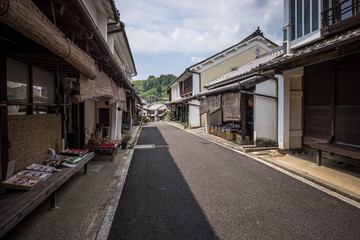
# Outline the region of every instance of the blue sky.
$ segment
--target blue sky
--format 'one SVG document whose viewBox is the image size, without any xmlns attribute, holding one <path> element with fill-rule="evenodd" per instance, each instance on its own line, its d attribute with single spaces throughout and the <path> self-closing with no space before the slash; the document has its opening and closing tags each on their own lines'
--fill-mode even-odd
<svg viewBox="0 0 360 240">
<path fill-rule="evenodd" d="M 263 32 L 265 37 L 280 45 L 282 38 L 283 14 L 283 0 L 183 0 L 179 1 L 163 0 L 114 0 L 120 13 L 120 20 L 124 22 L 126 31 L 138 73 L 132 80 L 147 79 L 149 75 L 172 74 L 178 76 L 188 67 L 239 42 L 252 33 L 259 27 Z"/>
</svg>

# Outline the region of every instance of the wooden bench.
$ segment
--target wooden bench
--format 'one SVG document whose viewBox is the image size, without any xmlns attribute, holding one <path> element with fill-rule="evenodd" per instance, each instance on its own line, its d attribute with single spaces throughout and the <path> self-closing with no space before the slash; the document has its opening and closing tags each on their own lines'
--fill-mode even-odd
<svg viewBox="0 0 360 240">
<path fill-rule="evenodd" d="M 321 166 L 322 151 L 324 151 L 335 154 L 348 157 L 355 159 L 360 159 L 360 147 L 357 147 L 346 145 L 335 143 L 319 143 L 315 144 L 312 144 L 311 147 L 317 150 L 317 154 L 316 161 L 318 166 Z"/>
<path fill-rule="evenodd" d="M 94 157 L 94 153 L 87 153 L 76 165 L 76 167 L 61 168 L 61 172 L 55 172 L 49 177 L 38 183 L 32 190 L 28 191 L 14 190 L 10 189 L 4 193 L 0 195 L 0 238 L 1 238 L 18 223 L 34 209 L 43 202 L 46 198 L 50 197 L 50 207 L 53 209 L 57 209 L 56 204 L 56 190 L 84 166 L 84 174 L 87 174 L 87 163 Z"/>
</svg>

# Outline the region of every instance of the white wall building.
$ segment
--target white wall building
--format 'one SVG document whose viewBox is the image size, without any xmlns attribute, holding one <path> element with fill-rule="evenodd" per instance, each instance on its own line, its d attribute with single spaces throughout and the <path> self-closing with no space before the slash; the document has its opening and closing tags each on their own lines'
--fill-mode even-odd
<svg viewBox="0 0 360 240">
<path fill-rule="evenodd" d="M 181 75 L 170 84 L 169 89 L 171 89 L 170 110 L 177 120 L 188 123 L 189 127 L 196 127 L 205 126 L 205 115 L 200 116 L 200 102 L 192 97 L 205 90 L 205 86 L 211 82 L 226 74 L 255 59 L 259 55 L 275 49 L 277 45 L 268 39 L 264 37 L 259 28 L 256 31 L 240 42 L 202 61 L 187 68 L 182 75 Z"/>
<path fill-rule="evenodd" d="M 130 83 L 134 75 L 136 75 L 136 70 L 134 62 L 127 38 L 123 23 L 119 19 L 118 13 L 116 8 L 111 0 L 103 0 L 99 1 L 95 0 L 88 0 L 86 1 L 82 1 L 100 33 L 103 40 L 107 45 L 113 57 L 115 63 L 122 72 L 126 81 Z M 107 136 L 114 140 L 120 140 L 122 127 L 123 111 L 119 111 L 120 107 L 121 107 L 119 103 L 111 100 L 111 96 L 108 98 L 104 97 L 92 99 L 85 101 L 85 127 L 86 137 L 85 142 L 87 142 L 93 129 L 96 124 L 103 124 L 104 130 L 104 137 Z M 131 108 L 132 105 L 125 102 L 124 104 Z M 95 37 L 90 34 L 89 37 Z M 131 112 L 132 108 L 127 110 Z M 124 91 L 123 94 L 127 95 Z M 111 78 L 110 81 L 114 81 Z"/>
</svg>

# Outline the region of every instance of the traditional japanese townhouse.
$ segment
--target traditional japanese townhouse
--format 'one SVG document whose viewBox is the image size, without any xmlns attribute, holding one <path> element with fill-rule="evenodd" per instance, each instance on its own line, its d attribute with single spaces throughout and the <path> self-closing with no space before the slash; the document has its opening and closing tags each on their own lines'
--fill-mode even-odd
<svg viewBox="0 0 360 240">
<path fill-rule="evenodd" d="M 149 116 L 151 120 L 155 122 L 164 120 L 166 114 L 167 108 L 168 107 L 164 104 L 154 104 L 150 106 L 149 106 L 147 110 L 148 110 L 148 116 Z"/>
<path fill-rule="evenodd" d="M 187 122 L 190 127 L 196 127 L 205 126 L 205 115 L 200 116 L 200 101 L 193 97 L 205 89 L 204 86 L 214 80 L 232 71 L 253 60 L 259 55 L 277 48 L 277 45 L 265 37 L 258 27 L 256 31 L 238 43 L 204 60 L 185 69 L 184 73 L 182 74 L 169 85 L 170 99 L 169 107 L 172 118 L 183 122 Z"/>
<path fill-rule="evenodd" d="M 120 20 L 118 11 L 115 6 L 113 0 L 107 0 L 97 1 L 80 1 L 74 4 L 77 12 L 80 13 L 89 28 L 87 31 L 93 35 L 88 38 L 94 38 L 99 44 L 105 52 L 104 62 L 99 66 L 102 74 L 98 78 L 93 81 L 89 81 L 84 75 L 80 74 L 80 94 L 73 97 L 73 101 L 77 103 L 84 102 L 85 142 L 86 143 L 95 127 L 101 127 L 103 130 L 103 137 L 109 136 L 112 140 L 121 140 L 121 132 L 124 127 L 127 131 L 131 131 L 137 111 L 137 104 L 140 100 L 135 93 L 131 83 L 132 76 L 136 75 L 136 70 L 133 58 L 128 41 L 124 25 Z M 119 76 L 114 76 L 111 70 L 117 72 Z M 117 86 L 116 79 L 123 79 Z"/>
<path fill-rule="evenodd" d="M 247 128 L 246 122 L 254 119 L 254 141 L 264 137 L 277 140 L 279 149 L 312 149 L 317 151 L 317 164 L 321 164 L 322 154 L 329 158 L 346 159 L 344 158 L 360 159 L 360 103 L 358 95 L 360 91 L 359 71 L 360 65 L 360 26 L 359 1 L 284 0 L 284 17 L 285 15 L 283 54 L 279 53 L 277 57 L 271 57 L 256 67 L 248 74 L 243 75 L 241 68 L 214 81 L 206 86 L 209 90 L 199 94 L 199 96 L 233 90 L 240 86 L 240 92 L 250 96 L 254 94 L 254 117 L 249 120 L 247 116 L 241 119 L 242 129 Z M 210 109 L 204 108 L 211 115 L 214 106 L 218 109 L 220 99 L 213 98 Z M 208 124 L 214 124 L 213 116 L 208 116 Z M 269 106 L 271 97 L 277 100 Z M 246 109 L 246 99 L 240 105 Z M 243 87 L 250 87 L 249 90 L 244 91 Z M 219 115 L 217 122 L 222 122 Z M 244 135 L 251 135 L 250 131 Z M 263 57 L 259 56 L 258 61 Z"/>
<path fill-rule="evenodd" d="M 267 146 L 275 146 L 277 142 L 277 82 L 273 72 L 263 73 L 257 70 L 263 65 L 274 59 L 281 57 L 284 52 L 283 47 L 279 47 L 275 49 L 260 55 L 254 60 L 227 74 L 205 85 L 206 90 L 199 93 L 201 114 L 205 112 L 207 129 L 215 127 L 221 131 L 227 131 L 240 135 L 242 139 L 238 139 L 240 144 L 248 145 Z"/>
<path fill-rule="evenodd" d="M 333 0 L 284 0 L 284 37 L 287 54 L 263 66 L 262 71 L 274 70 L 278 79 L 279 103 L 279 146 L 284 149 L 289 149 L 309 147 L 318 151 L 318 164 L 321 165 L 321 150 L 329 157 L 345 156 L 360 159 L 360 100 L 359 96 L 360 88 L 359 74 L 360 62 L 360 2 L 356 0 L 337 1 Z"/>
<path fill-rule="evenodd" d="M 82 148 L 87 140 L 88 135 L 96 123 L 104 125 L 107 129 L 107 134 L 115 139 L 120 139 L 122 112 L 129 111 L 126 94 L 130 94 L 135 98 L 131 78 L 136 71 L 123 23 L 120 22 L 119 15 L 113 0 L 89 1 L 77 1 L 59 0 L 52 1 L 28 0 L 0 0 L 0 92 L 1 178 L 5 179 L 7 174 L 21 170 L 31 163 L 41 163 L 46 158 L 48 147 L 59 151 L 65 147 Z"/>
</svg>

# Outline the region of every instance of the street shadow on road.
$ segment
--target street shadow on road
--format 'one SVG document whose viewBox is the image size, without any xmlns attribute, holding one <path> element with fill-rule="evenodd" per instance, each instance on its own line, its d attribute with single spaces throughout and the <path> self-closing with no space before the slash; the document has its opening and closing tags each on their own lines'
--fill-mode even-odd
<svg viewBox="0 0 360 240">
<path fill-rule="evenodd" d="M 122 194 L 110 232 L 108 239 L 175 239 L 218 239 L 207 219 L 176 164 L 168 151 L 167 144 L 160 132 L 156 127 L 148 127 L 143 129 L 139 139 L 138 144 L 155 144 L 157 148 L 147 149 L 136 149 L 133 158 Z"/>
<path fill-rule="evenodd" d="M 167 143 L 160 132 L 157 127 L 149 127 L 151 126 L 143 128 L 140 134 L 137 144 L 138 145 L 154 144 L 157 146 L 165 146 L 169 145 Z"/>
</svg>

